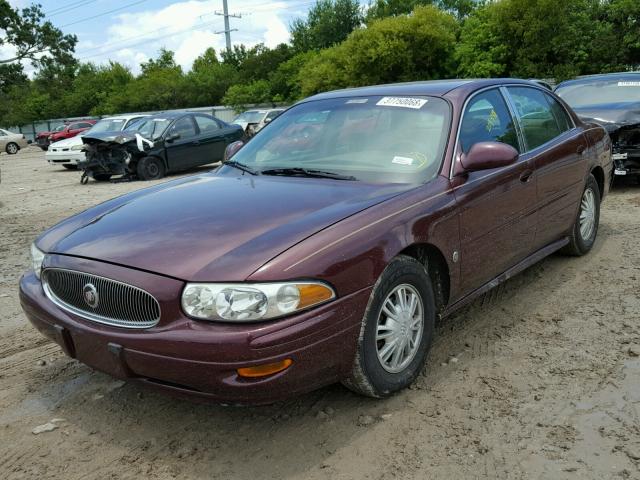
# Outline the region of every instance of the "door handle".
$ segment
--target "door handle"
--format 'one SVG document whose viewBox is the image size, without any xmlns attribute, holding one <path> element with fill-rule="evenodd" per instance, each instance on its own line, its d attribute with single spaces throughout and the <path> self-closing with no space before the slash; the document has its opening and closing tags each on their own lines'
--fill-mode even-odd
<svg viewBox="0 0 640 480">
<path fill-rule="evenodd" d="M 191 145 L 199 145 L 200 143 L 200 141 L 193 141 L 192 140 Z"/>
<path fill-rule="evenodd" d="M 585 151 L 586 150 L 586 146 L 584 145 L 579 145 L 576 150 L 576 152 L 578 155 L 582 155 Z"/>
<path fill-rule="evenodd" d="M 522 183 L 527 183 L 530 179 L 533 173 L 533 170 L 526 170 L 521 174 L 519 178 Z"/>
</svg>

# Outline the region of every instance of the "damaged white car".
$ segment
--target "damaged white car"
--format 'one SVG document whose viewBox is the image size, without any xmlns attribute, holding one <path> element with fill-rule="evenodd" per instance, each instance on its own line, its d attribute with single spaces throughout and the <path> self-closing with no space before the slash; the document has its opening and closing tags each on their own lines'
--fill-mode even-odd
<svg viewBox="0 0 640 480">
<path fill-rule="evenodd" d="M 67 169 L 76 169 L 79 162 L 85 160 L 86 153 L 82 137 L 86 135 L 108 132 L 119 132 L 131 126 L 138 120 L 148 115 L 135 114 L 137 115 L 126 115 L 109 117 L 102 119 L 98 122 L 90 129 L 82 134 L 56 142 L 50 145 L 45 155 L 46 160 L 53 165 L 61 165 Z"/>
</svg>

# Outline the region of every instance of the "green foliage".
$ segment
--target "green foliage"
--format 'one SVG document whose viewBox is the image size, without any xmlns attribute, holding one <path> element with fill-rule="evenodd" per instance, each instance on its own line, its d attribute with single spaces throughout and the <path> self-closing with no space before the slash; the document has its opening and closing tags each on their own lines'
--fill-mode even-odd
<svg viewBox="0 0 640 480">
<path fill-rule="evenodd" d="M 72 56 L 76 37 L 63 34 L 45 21 L 39 7 L 33 6 L 17 11 L 4 0 L 0 0 L 0 48 L 11 42 L 23 60 L 31 60 L 38 69 L 31 80 L 25 76 L 20 62 L 12 58 L 0 59 L 0 125 L 10 126 L 47 118 L 110 114 L 138 111 L 193 107 L 225 103 L 239 109 L 254 103 L 291 103 L 305 96 L 330 89 L 404 81 L 458 77 L 498 77 L 505 76 L 565 79 L 582 74 L 640 69 L 640 1 L 633 0 L 371 0 L 365 19 L 358 0 L 318 0 L 306 17 L 295 21 L 291 26 L 292 43 L 269 48 L 262 44 L 251 47 L 241 45 L 219 52 L 210 47 L 196 59 L 188 73 L 176 64 L 173 52 L 161 49 L 156 57 L 141 64 L 141 73 L 135 77 L 124 65 L 112 62 L 107 65 L 79 64 Z"/>
<path fill-rule="evenodd" d="M 257 80 L 249 84 L 237 84 L 230 87 L 222 100 L 224 104 L 233 107 L 237 112 L 245 109 L 247 105 L 255 103 L 268 103 L 271 99 L 270 83 L 266 80 Z"/>
<path fill-rule="evenodd" d="M 73 35 L 65 35 L 49 21 L 43 21 L 45 16 L 41 9 L 40 5 L 32 5 L 19 11 L 11 7 L 7 0 L 0 0 L 0 48 L 4 45 L 10 45 L 14 47 L 16 53 L 0 58 L 0 64 L 14 64 L 22 60 L 30 60 L 35 65 L 54 63 L 69 63 L 72 59 L 72 55 L 78 39 Z"/>
<path fill-rule="evenodd" d="M 316 4 L 311 8 L 306 19 L 296 19 L 290 26 L 293 47 L 299 52 L 323 49 L 341 42 L 355 29 L 361 25 L 363 21 L 362 11 L 358 0 L 317 0 Z"/>
<path fill-rule="evenodd" d="M 356 30 L 342 43 L 336 46 L 322 51 L 305 64 L 299 74 L 302 95 L 307 95 L 330 89 L 404 81 L 449 78 L 455 69 L 451 61 L 455 45 L 458 25 L 453 16 L 432 6 L 423 6 L 415 9 L 412 15 L 392 17 L 374 21 L 366 28 Z"/>
<path fill-rule="evenodd" d="M 374 20 L 385 18 L 391 16 L 395 16 L 409 14 L 418 6 L 433 5 L 456 16 L 461 19 L 467 17 L 476 7 L 478 3 L 474 0 L 373 0 L 370 4 L 365 17 L 365 21 L 369 23 Z"/>
<path fill-rule="evenodd" d="M 500 76 L 555 78 L 560 81 L 580 74 L 614 70 L 623 68 L 623 59 L 619 58 L 620 44 L 613 34 L 612 23 L 603 18 L 603 13 L 617 2 L 603 4 L 598 0 L 565 0 L 561 3 L 554 0 L 504 0 L 487 3 L 473 12 L 463 25 L 456 54 L 459 75 L 475 77 Z"/>
</svg>

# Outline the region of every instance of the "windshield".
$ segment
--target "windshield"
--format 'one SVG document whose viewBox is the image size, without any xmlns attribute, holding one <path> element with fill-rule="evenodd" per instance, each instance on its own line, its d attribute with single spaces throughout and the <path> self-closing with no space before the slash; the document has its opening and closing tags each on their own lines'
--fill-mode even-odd
<svg viewBox="0 0 640 480">
<path fill-rule="evenodd" d="M 444 100 L 432 97 L 390 97 L 372 96 L 343 98 L 307 102 L 294 107 L 276 118 L 235 155 L 232 159 L 258 171 L 297 168 L 327 172 L 354 177 L 358 180 L 377 183 L 422 183 L 435 177 L 438 173 L 446 145 L 450 123 L 450 108 Z"/>
<path fill-rule="evenodd" d="M 582 107 L 591 105 L 611 103 L 636 102 L 640 102 L 640 75 L 632 77 L 602 80 L 594 80 L 593 82 L 585 83 L 570 84 L 565 86 L 560 86 L 555 93 L 565 100 L 572 107 Z"/>
<path fill-rule="evenodd" d="M 149 139 L 155 139 L 161 136 L 163 133 L 171 123 L 172 119 L 158 117 L 154 118 L 146 118 L 135 122 L 126 127 L 124 131 L 134 131 Z"/>
<path fill-rule="evenodd" d="M 259 123 L 264 115 L 264 112 L 256 111 L 245 111 L 236 117 L 232 123 Z"/>
<path fill-rule="evenodd" d="M 121 131 L 126 121 L 125 119 L 102 119 L 93 126 L 87 133 L 95 133 L 115 131 Z"/>
</svg>

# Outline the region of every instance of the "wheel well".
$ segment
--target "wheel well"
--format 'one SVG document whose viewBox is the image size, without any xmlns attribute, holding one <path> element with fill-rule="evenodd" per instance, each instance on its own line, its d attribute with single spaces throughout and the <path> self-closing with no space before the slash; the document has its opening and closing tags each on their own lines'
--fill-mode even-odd
<svg viewBox="0 0 640 480">
<path fill-rule="evenodd" d="M 593 175 L 595 179 L 599 189 L 600 196 L 601 200 L 604 193 L 605 184 L 604 186 L 604 184 L 605 178 L 603 169 L 599 166 L 595 166 L 591 171 L 592 176 Z"/>
<path fill-rule="evenodd" d="M 433 285 L 436 304 L 438 312 L 442 312 L 447 305 L 449 300 L 450 288 L 450 275 L 448 265 L 444 256 L 438 248 L 430 244 L 416 244 L 408 247 L 400 253 L 411 256 L 426 266 Z"/>
</svg>

